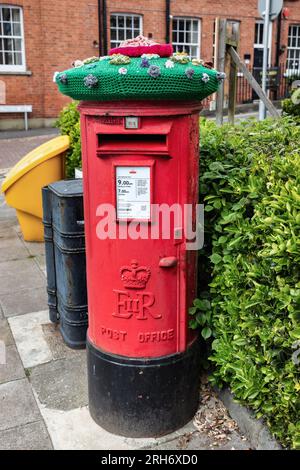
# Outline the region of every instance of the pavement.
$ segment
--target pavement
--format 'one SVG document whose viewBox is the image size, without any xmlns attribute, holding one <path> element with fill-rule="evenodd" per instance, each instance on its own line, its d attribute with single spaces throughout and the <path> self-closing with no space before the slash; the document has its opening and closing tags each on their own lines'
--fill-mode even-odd
<svg viewBox="0 0 300 470">
<path fill-rule="evenodd" d="M 33 149 L 58 135 L 59 133 L 58 129 L 52 128 L 47 128 L 45 129 L 40 129 L 25 131 L 0 131 L 0 168 L 7 170 L 13 166 L 24 156 Z"/>
<path fill-rule="evenodd" d="M 49 321 L 47 305 L 44 243 L 29 243 L 24 241 L 17 221 L 14 209 L 7 207 L 2 194 L 0 200 L 0 450 L 9 449 L 49 449 L 134 450 L 141 449 L 156 450 L 251 449 L 250 443 L 239 430 L 237 425 L 229 415 L 223 404 L 209 386 L 204 375 L 199 393 L 200 403 L 199 409 L 194 419 L 184 427 L 173 433 L 160 438 L 132 439 L 110 434 L 95 423 L 89 415 L 88 406 L 86 367 L 86 350 L 75 351 L 68 348 L 64 343 L 57 326 Z M 6 149 L 11 149 L 10 165 L 19 158 L 29 149 L 39 144 L 42 139 L 48 140 L 49 134 L 1 139 L 0 147 L 0 186 L 6 173 L 4 169 L 8 163 Z"/>
</svg>

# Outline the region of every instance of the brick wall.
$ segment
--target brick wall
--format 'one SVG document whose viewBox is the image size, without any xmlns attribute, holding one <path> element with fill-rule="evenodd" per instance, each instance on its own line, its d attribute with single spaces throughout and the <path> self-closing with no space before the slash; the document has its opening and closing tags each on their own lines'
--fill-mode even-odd
<svg viewBox="0 0 300 470">
<path fill-rule="evenodd" d="M 58 93 L 56 86 L 52 81 L 53 73 L 69 67 L 75 58 L 83 58 L 98 54 L 98 50 L 93 46 L 93 42 L 98 40 L 97 0 L 14 0 L 12 3 L 23 7 L 24 16 L 25 46 L 27 69 L 33 75 L 10 75 L 0 74 L 0 79 L 6 83 L 6 104 L 33 104 L 33 112 L 30 117 L 42 117 L 49 118 L 56 117 L 63 105 L 68 102 L 67 98 Z M 206 60 L 211 60 L 213 51 L 213 35 L 214 21 L 217 16 L 241 21 L 241 30 L 240 55 L 250 54 L 253 60 L 253 48 L 255 20 L 259 18 L 257 10 L 257 0 L 241 0 L 237 3 L 230 0 L 171 0 L 171 15 L 198 17 L 201 21 L 201 57 Z M 108 46 L 110 42 L 109 31 L 111 13 L 135 13 L 143 15 L 143 35 L 150 35 L 157 40 L 164 43 L 166 37 L 165 22 L 165 0 L 107 0 L 107 14 Z M 288 24 L 300 24 L 300 0 L 285 1 L 285 6 L 289 8 L 290 15 L 288 19 L 282 21 L 281 44 L 287 45 Z M 273 24 L 273 35 L 272 60 L 275 61 L 276 45 L 276 22 Z M 286 61 L 286 52 L 281 55 L 281 62 Z M 7 117 L 0 114 L 0 118 Z"/>
<path fill-rule="evenodd" d="M 56 117 L 59 111 L 69 100 L 58 92 L 56 86 L 52 80 L 54 72 L 69 68 L 74 58 L 82 58 L 98 54 L 98 50 L 93 47 L 93 41 L 98 39 L 97 0 L 18 0 L 14 0 L 13 5 L 23 6 L 26 64 L 26 68 L 33 74 L 29 76 L 17 74 L 12 75 L 0 74 L 0 79 L 6 84 L 6 104 L 33 104 L 33 112 L 29 117 Z M 11 118 L 12 114 L 0 117 L 7 117 Z"/>
</svg>

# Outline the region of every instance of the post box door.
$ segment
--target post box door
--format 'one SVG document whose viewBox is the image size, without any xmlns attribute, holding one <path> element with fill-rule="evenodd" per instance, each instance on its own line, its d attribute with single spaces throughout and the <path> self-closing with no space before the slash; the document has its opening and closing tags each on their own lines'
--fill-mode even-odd
<svg viewBox="0 0 300 470">
<path fill-rule="evenodd" d="M 159 127 L 153 118 L 156 132 L 151 135 L 151 119 L 144 123 L 143 130 L 149 132 L 148 137 L 131 138 L 132 134 L 125 134 L 121 123 L 118 135 L 114 126 L 114 138 L 109 137 L 110 128 L 99 124 L 99 119 L 90 117 L 87 126 L 85 173 L 85 205 L 89 299 L 89 338 L 104 350 L 117 354 L 132 357 L 158 357 L 186 350 L 187 318 L 186 279 L 188 268 L 184 241 L 179 238 L 183 220 L 173 214 L 172 205 L 187 202 L 188 185 L 192 185 L 187 174 L 189 165 L 182 162 L 181 154 L 186 151 L 184 141 L 176 138 L 176 126 L 184 127 L 184 117 L 173 118 L 176 123 L 162 120 Z M 163 227 L 162 217 L 152 208 L 163 204 L 166 211 L 164 221 L 168 225 Z M 108 215 L 111 207 L 115 208 L 115 216 Z M 172 148 L 168 143 L 173 128 L 174 134 L 171 138 Z M 172 216 L 168 217 L 168 207 Z M 132 219 L 139 220 L 134 225 Z"/>
</svg>

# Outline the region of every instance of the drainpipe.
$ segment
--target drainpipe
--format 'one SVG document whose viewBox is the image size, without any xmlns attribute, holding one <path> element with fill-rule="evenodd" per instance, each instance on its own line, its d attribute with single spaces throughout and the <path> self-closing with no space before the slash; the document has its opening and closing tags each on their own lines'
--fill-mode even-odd
<svg viewBox="0 0 300 470">
<path fill-rule="evenodd" d="M 102 34 L 102 4 L 101 0 L 98 0 L 98 34 L 99 52 L 99 56 L 104 55 L 103 53 Z"/>
<path fill-rule="evenodd" d="M 108 54 L 107 35 L 107 7 L 106 0 L 103 0 L 103 11 L 102 15 L 103 23 L 103 51 L 104 55 L 106 55 Z"/>
<path fill-rule="evenodd" d="M 280 12 L 277 19 L 277 30 L 276 45 L 276 49 L 275 66 L 279 68 L 281 49 L 281 37 L 282 17 L 282 13 Z M 279 91 L 277 87 L 275 93 L 274 99 L 278 99 Z M 280 87 L 281 79 L 281 74 L 283 71 L 282 66 L 279 70 L 280 77 L 279 80 L 279 85 Z"/>
<path fill-rule="evenodd" d="M 277 21 L 277 30 L 276 47 L 276 51 L 275 66 L 277 67 L 279 64 L 279 60 L 281 44 L 281 30 L 282 20 L 282 16 L 281 12 L 278 16 Z"/>
<path fill-rule="evenodd" d="M 99 49 L 99 56 L 102 56 L 107 55 L 107 15 L 106 0 L 98 0 L 98 27 Z"/>
<path fill-rule="evenodd" d="M 170 6 L 171 0 L 166 0 L 166 43 L 168 44 L 170 41 Z"/>
</svg>

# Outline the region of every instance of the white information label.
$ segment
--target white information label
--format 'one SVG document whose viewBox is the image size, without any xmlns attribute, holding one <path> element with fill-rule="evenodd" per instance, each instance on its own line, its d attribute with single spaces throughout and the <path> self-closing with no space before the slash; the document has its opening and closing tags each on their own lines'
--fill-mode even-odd
<svg viewBox="0 0 300 470">
<path fill-rule="evenodd" d="M 117 210 L 117 219 L 136 219 L 149 220 L 150 218 L 151 199 L 150 188 L 150 167 L 126 166 L 118 166 L 116 169 L 116 188 Z"/>
</svg>

